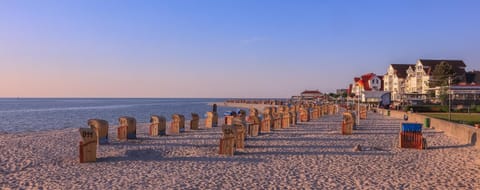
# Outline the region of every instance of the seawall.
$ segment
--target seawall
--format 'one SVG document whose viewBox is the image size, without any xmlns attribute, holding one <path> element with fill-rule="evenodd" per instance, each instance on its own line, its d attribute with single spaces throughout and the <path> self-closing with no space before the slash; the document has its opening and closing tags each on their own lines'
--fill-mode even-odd
<svg viewBox="0 0 480 190">
<path fill-rule="evenodd" d="M 480 130 L 468 125 L 451 122 L 435 118 L 433 118 L 423 115 L 420 113 L 407 113 L 409 122 L 425 123 L 425 118 L 430 118 L 430 127 L 443 132 L 447 135 L 455 138 L 462 143 L 469 144 L 476 147 L 478 149 L 480 149 L 480 141 L 478 141 L 480 134 Z M 390 117 L 398 118 L 399 119 L 403 119 L 405 113 L 407 112 L 402 111 L 381 109 L 376 110 L 381 114 L 387 116 L 389 110 L 390 112 Z"/>
</svg>

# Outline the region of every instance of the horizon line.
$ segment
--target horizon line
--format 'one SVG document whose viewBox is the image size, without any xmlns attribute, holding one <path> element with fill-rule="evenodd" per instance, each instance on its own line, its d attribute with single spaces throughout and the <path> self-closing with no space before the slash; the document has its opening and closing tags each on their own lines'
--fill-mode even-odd
<svg viewBox="0 0 480 190">
<path fill-rule="evenodd" d="M 153 99 L 158 98 L 158 99 L 162 98 L 167 99 L 194 99 L 192 98 L 201 99 L 289 99 L 291 98 L 273 97 L 249 97 L 245 98 L 239 97 L 0 97 L 0 99 L 56 99 L 54 98 L 73 99 L 89 98 L 98 99 Z"/>
</svg>

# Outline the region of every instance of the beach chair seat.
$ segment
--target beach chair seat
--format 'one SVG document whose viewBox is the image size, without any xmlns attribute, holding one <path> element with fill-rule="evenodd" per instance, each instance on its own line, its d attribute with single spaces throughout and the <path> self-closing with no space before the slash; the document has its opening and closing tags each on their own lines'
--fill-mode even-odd
<svg viewBox="0 0 480 190">
<path fill-rule="evenodd" d="M 271 132 L 271 129 L 273 126 L 274 121 L 272 113 L 272 108 L 270 107 L 265 107 L 264 110 L 263 114 L 263 118 L 261 122 L 261 133 L 266 133 Z"/>
<path fill-rule="evenodd" d="M 342 123 L 341 132 L 343 135 L 351 135 L 353 133 L 354 123 L 354 119 L 351 112 L 345 112 L 343 115 L 343 119 Z"/>
<path fill-rule="evenodd" d="M 168 135 L 176 135 L 180 134 L 181 119 L 180 114 L 173 114 L 172 117 L 172 122 L 171 120 L 170 125 L 168 129 Z"/>
<path fill-rule="evenodd" d="M 232 125 L 233 120 L 234 116 L 224 116 L 224 124 L 227 125 Z"/>
<path fill-rule="evenodd" d="M 219 126 L 218 125 L 218 114 L 215 112 L 207 112 L 207 117 L 205 121 L 205 128 L 210 128 Z"/>
<path fill-rule="evenodd" d="M 255 137 L 259 135 L 260 134 L 261 122 L 259 117 L 258 116 L 258 110 L 254 108 L 250 108 L 249 115 L 248 120 L 249 118 L 249 123 L 247 123 L 247 127 L 248 135 L 252 137 Z"/>
<path fill-rule="evenodd" d="M 423 149 L 423 142 L 422 133 L 420 132 L 400 132 L 400 147 L 403 148 L 410 148 Z"/>
<path fill-rule="evenodd" d="M 98 145 L 107 144 L 108 142 L 108 132 L 109 126 L 108 121 L 99 119 L 90 119 L 87 121 L 88 127 L 89 125 L 91 129 L 94 130 L 98 139 L 97 138 L 97 143 Z"/>
<path fill-rule="evenodd" d="M 301 108 L 300 111 L 300 121 L 302 122 L 306 122 L 310 121 L 310 117 L 309 112 L 307 109 L 303 108 Z"/>
<path fill-rule="evenodd" d="M 245 147 L 245 142 L 247 131 L 246 132 L 246 127 L 243 123 L 238 120 L 235 120 L 233 123 L 233 130 L 235 137 L 235 145 L 236 149 L 244 149 Z"/>
<path fill-rule="evenodd" d="M 155 136 L 166 135 L 166 118 L 162 116 L 154 115 L 152 115 L 150 120 L 150 124 L 149 131 L 150 136 Z"/>
<path fill-rule="evenodd" d="M 287 111 L 286 110 L 283 114 L 283 116 L 281 126 L 283 128 L 289 128 L 290 126 L 290 121 L 291 117 L 289 112 Z"/>
<path fill-rule="evenodd" d="M 198 130 L 199 128 L 199 115 L 195 113 L 191 113 L 192 119 L 190 121 L 190 129 L 193 130 Z"/>
<path fill-rule="evenodd" d="M 179 132 L 185 132 L 185 116 L 181 114 L 178 114 L 179 120 L 180 120 L 179 123 Z"/>
<path fill-rule="evenodd" d="M 129 127 L 125 126 L 119 126 L 117 129 L 117 139 L 120 140 L 127 140 L 127 128 Z"/>
<path fill-rule="evenodd" d="M 124 134 L 120 134 L 121 132 L 124 133 L 125 131 L 122 130 L 126 130 L 126 135 L 126 139 L 136 139 L 136 119 L 132 117 L 124 116 L 123 116 L 119 118 L 119 126 L 120 124 L 118 131 L 117 130 L 118 134 L 119 140 L 125 140 L 124 138 L 120 138 L 120 137 L 124 137 Z"/>
<path fill-rule="evenodd" d="M 79 162 L 81 163 L 92 162 L 96 162 L 97 141 L 97 137 L 95 132 L 93 129 L 89 128 L 80 128 L 79 131 L 82 139 L 83 140 L 79 142 Z"/>
<path fill-rule="evenodd" d="M 219 152 L 219 154 L 224 155 L 233 156 L 235 152 L 235 137 L 225 137 L 220 139 Z"/>
<path fill-rule="evenodd" d="M 224 155 L 233 156 L 235 152 L 236 148 L 235 149 L 236 138 L 234 132 L 233 126 L 231 126 L 223 125 L 222 128 L 223 136 L 220 140 L 219 145 L 219 153 L 220 155 Z"/>
<path fill-rule="evenodd" d="M 360 119 L 367 119 L 367 106 L 365 105 L 361 105 L 360 107 L 360 111 L 359 115 Z"/>
<path fill-rule="evenodd" d="M 420 123 L 401 123 L 401 130 L 399 134 L 399 140 L 400 148 L 407 148 L 424 149 L 425 146 L 426 148 L 426 139 L 422 137 L 422 124 Z"/>
<path fill-rule="evenodd" d="M 290 112 L 290 117 L 291 115 L 290 122 L 291 126 L 293 126 L 297 124 L 297 117 L 296 106 L 291 106 L 289 110 Z"/>
<path fill-rule="evenodd" d="M 248 135 L 252 137 L 255 137 L 259 135 L 259 131 L 260 125 L 259 123 L 248 123 L 247 126 L 248 131 Z"/>
<path fill-rule="evenodd" d="M 261 122 L 260 128 L 260 132 L 263 133 L 267 133 L 271 131 L 271 119 L 269 118 L 264 118 Z"/>
<path fill-rule="evenodd" d="M 274 121 L 273 130 L 277 130 L 282 128 L 282 119 L 283 115 L 279 113 L 274 113 L 273 118 L 274 116 Z"/>
</svg>

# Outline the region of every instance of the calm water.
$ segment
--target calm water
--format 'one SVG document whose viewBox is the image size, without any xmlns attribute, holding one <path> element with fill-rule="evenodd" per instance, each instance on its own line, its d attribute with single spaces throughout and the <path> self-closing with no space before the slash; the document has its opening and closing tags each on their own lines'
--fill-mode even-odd
<svg viewBox="0 0 480 190">
<path fill-rule="evenodd" d="M 104 119 L 108 121 L 110 125 L 117 125 L 119 116 L 132 116 L 136 118 L 137 122 L 144 123 L 148 122 L 152 114 L 165 116 L 169 121 L 172 114 L 177 113 L 185 115 L 186 119 L 190 119 L 192 112 L 199 114 L 201 118 L 205 118 L 205 113 L 212 110 L 212 106 L 208 106 L 208 102 L 222 102 L 226 99 L 167 99 L 165 98 L 157 99 L 63 99 L 54 98 L 56 99 L 0 99 L 0 132 L 6 132 L 10 133 L 15 132 L 48 130 L 53 129 L 70 128 L 87 127 L 86 123 L 88 119 L 95 118 Z M 233 108 L 218 107 L 218 112 L 222 113 Z"/>
</svg>

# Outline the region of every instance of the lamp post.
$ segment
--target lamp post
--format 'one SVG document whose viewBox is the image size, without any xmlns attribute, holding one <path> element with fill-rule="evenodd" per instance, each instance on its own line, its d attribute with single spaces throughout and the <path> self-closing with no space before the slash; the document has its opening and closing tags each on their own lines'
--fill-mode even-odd
<svg viewBox="0 0 480 190">
<path fill-rule="evenodd" d="M 451 121 L 451 92 L 452 94 L 451 89 L 451 85 L 450 87 L 451 83 L 451 77 L 449 77 L 448 80 L 448 92 L 449 108 L 448 112 L 449 114 L 449 121 Z"/>
<path fill-rule="evenodd" d="M 361 98 L 360 92 L 360 88 L 361 87 L 357 88 L 358 99 L 357 110 L 357 115 L 356 113 L 357 117 L 357 126 L 360 122 L 360 96 Z"/>
</svg>

